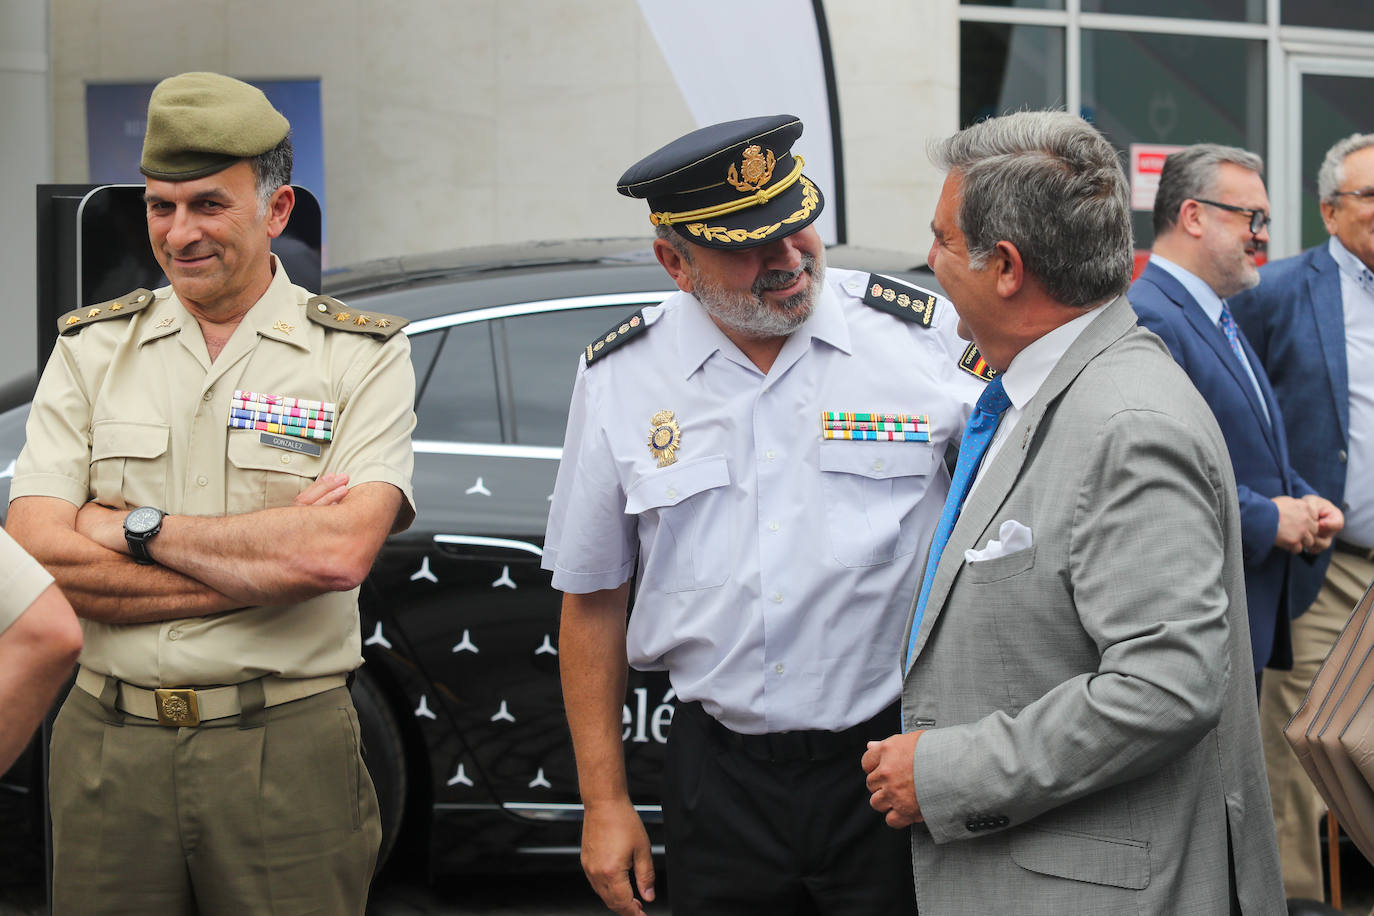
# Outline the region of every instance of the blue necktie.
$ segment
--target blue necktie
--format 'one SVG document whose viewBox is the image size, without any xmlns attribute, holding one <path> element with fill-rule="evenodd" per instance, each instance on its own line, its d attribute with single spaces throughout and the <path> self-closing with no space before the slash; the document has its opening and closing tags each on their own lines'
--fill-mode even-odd
<svg viewBox="0 0 1374 916">
<path fill-rule="evenodd" d="M 1231 349 L 1238 359 L 1243 367 L 1249 367 L 1249 362 L 1245 355 L 1238 337 L 1237 327 L 1226 303 L 1223 301 L 1218 324 L 1226 337 Z"/>
<path fill-rule="evenodd" d="M 927 601 L 941 556 L 965 502 L 981 461 L 994 436 L 1002 415 L 1011 404 L 1004 390 L 1000 374 L 988 384 L 978 400 L 966 426 L 952 483 L 934 535 L 913 619 L 903 670 L 909 666 L 919 632 Z"/>
</svg>

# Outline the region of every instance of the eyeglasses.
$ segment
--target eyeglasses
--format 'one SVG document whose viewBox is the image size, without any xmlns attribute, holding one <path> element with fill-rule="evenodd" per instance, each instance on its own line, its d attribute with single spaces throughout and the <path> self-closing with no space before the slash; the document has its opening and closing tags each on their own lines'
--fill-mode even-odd
<svg viewBox="0 0 1374 916">
<path fill-rule="evenodd" d="M 1195 202 L 1234 212 L 1249 214 L 1249 230 L 1253 235 L 1257 235 L 1271 224 L 1271 218 L 1265 211 L 1261 210 L 1241 207 L 1204 199 L 1194 198 Z M 1370 196 L 1374 196 L 1373 191 Z"/>
<path fill-rule="evenodd" d="M 1342 197 L 1351 197 L 1357 202 L 1363 204 L 1368 204 L 1374 201 L 1374 188 L 1365 188 L 1357 190 L 1332 192 L 1331 197 L 1337 198 Z"/>
</svg>

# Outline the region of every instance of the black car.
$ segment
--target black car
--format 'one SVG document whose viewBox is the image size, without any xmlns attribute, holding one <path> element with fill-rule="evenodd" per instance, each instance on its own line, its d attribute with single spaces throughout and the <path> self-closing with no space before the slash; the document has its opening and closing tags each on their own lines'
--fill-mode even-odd
<svg viewBox="0 0 1374 916">
<path fill-rule="evenodd" d="M 325 274 L 324 291 L 358 308 L 406 316 L 417 383 L 414 486 L 418 515 L 410 529 L 389 538 L 360 594 L 365 663 L 353 683 L 369 766 L 379 795 L 384 825 L 383 857 L 401 837 L 410 856 L 427 857 L 431 874 L 576 866 L 582 811 L 558 678 L 559 596 L 539 562 L 577 360 L 582 348 L 636 310 L 664 300 L 675 288 L 643 239 L 500 246 L 370 262 Z M 662 842 L 656 784 L 676 699 L 664 675 L 631 672 L 622 720 L 630 789 L 655 843 Z M 841 247 L 829 249 L 829 264 L 896 275 L 933 288 L 933 276 L 912 257 Z M 0 478 L 12 475 L 28 404 L 0 414 Z M 33 785 L 37 754 L 29 753 L 6 777 L 10 789 Z M 34 794 L 14 807 L 29 829 L 38 822 Z"/>
</svg>

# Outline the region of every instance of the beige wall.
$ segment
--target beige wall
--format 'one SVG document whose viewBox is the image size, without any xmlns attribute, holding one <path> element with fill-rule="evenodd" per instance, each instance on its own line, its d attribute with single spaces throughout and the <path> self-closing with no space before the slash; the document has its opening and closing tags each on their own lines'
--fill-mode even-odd
<svg viewBox="0 0 1374 916">
<path fill-rule="evenodd" d="M 366 258 L 504 241 L 649 233 L 644 206 L 614 194 L 613 181 L 637 158 L 695 126 L 634 0 L 228 0 L 52 0 L 55 179 L 71 183 L 87 179 L 84 94 L 88 82 L 153 80 L 184 70 L 209 69 L 249 78 L 320 78 L 323 107 L 329 263 L 342 264 Z M 833 0 L 827 6 L 841 105 L 850 242 L 924 253 L 939 180 L 924 158 L 926 138 L 953 131 L 957 115 L 957 0 Z"/>
</svg>

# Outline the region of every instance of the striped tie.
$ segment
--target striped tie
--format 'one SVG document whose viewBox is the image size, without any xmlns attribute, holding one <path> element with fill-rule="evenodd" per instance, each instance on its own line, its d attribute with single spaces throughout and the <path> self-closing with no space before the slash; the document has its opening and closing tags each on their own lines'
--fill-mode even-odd
<svg viewBox="0 0 1374 916">
<path fill-rule="evenodd" d="M 934 534 L 919 596 L 917 601 L 903 668 L 909 667 L 930 591 L 941 556 L 964 504 L 983 456 L 992 440 L 1002 416 L 1011 404 L 999 375 L 988 384 L 978 400 L 966 426 L 951 487 Z"/>
</svg>

